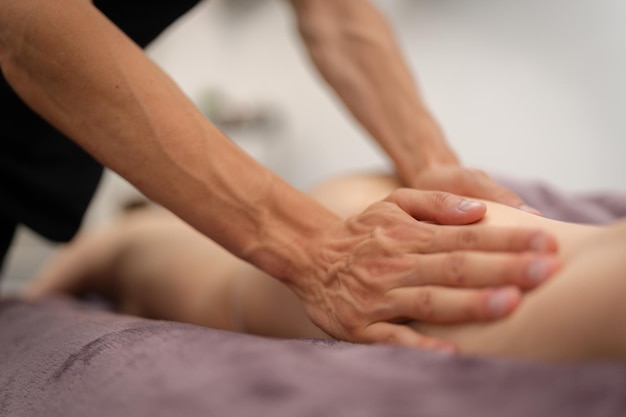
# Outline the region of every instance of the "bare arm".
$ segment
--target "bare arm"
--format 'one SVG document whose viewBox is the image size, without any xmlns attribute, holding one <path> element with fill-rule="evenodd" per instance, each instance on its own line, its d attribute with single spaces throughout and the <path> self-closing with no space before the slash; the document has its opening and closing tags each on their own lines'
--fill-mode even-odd
<svg viewBox="0 0 626 417">
<path fill-rule="evenodd" d="M 408 186 L 425 189 L 439 189 L 464 195 L 492 200 L 516 207 L 523 205 L 522 200 L 507 189 L 499 186 L 480 171 L 462 168 L 456 155 L 446 142 L 443 132 L 419 95 L 416 85 L 390 27 L 378 10 L 368 0 L 291 0 L 297 18 L 299 30 L 314 63 L 324 78 L 337 93 L 354 116 L 388 154 L 395 164 L 398 176 Z"/>
<path fill-rule="evenodd" d="M 179 89 L 144 53 L 87 1 L 63 0 L 54 3 L 26 0 L 4 3 L 2 10 L 2 69 L 10 84 L 27 104 L 106 165 L 128 179 L 150 197 L 171 209 L 200 230 L 241 257 L 248 258 L 279 276 L 286 275 L 288 259 L 301 262 L 302 254 L 285 252 L 298 251 L 299 245 L 287 245 L 321 225 L 336 222 L 335 217 L 245 155 L 211 125 Z M 272 242 L 281 247 L 280 263 L 268 261 L 273 255 L 264 242 Z M 281 205 L 271 204 L 281 200 Z"/>
</svg>

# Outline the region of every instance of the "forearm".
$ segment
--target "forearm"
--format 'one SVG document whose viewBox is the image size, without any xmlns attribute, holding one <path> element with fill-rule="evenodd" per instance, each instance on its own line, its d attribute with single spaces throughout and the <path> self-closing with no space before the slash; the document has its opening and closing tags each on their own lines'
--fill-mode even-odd
<svg viewBox="0 0 626 417">
<path fill-rule="evenodd" d="M 402 179 L 412 178 L 420 170 L 434 164 L 457 162 L 456 157 L 445 141 L 442 131 L 419 96 L 412 76 L 403 58 L 393 34 L 383 16 L 366 0 L 321 1 L 317 0 L 292 0 L 299 28 L 313 61 L 325 79 L 336 92 L 354 116 L 379 143 L 393 160 Z"/>
<path fill-rule="evenodd" d="M 172 81 L 147 58 L 145 54 L 88 2 L 75 0 L 43 1 L 21 0 L 3 3 L 0 12 L 2 70 L 8 82 L 29 106 L 83 147 L 101 162 L 124 176 L 148 196 L 167 207 L 198 229 L 237 255 L 254 263 L 274 276 L 285 278 L 307 262 L 305 243 L 321 225 L 339 221 L 333 215 L 288 185 L 244 154 L 207 121 Z"/>
</svg>

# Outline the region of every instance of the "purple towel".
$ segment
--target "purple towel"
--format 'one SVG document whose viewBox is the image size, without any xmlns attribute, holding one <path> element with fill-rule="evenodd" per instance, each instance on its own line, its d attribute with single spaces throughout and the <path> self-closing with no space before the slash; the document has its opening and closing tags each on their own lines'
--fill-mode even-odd
<svg viewBox="0 0 626 417">
<path fill-rule="evenodd" d="M 33 304 L 18 301 L 3 301 L 0 307 L 0 416 L 20 417 L 197 416 L 359 416 L 462 416 L 466 417 L 599 416 L 626 416 L 626 365 L 614 363 L 563 366 L 498 359 L 455 357 L 390 346 L 362 346 L 333 341 L 298 340 L 284 341 L 237 334 L 185 324 L 141 319 L 98 310 L 90 305 L 58 297 Z M 582 222 L 608 222 L 626 214 L 626 195 L 564 196 L 545 186 L 526 186 L 516 183 L 511 187 L 550 217 Z"/>
<path fill-rule="evenodd" d="M 389 346 L 363 346 L 331 341 L 281 341 L 220 331 L 186 324 L 140 319 L 91 309 L 82 304 L 63 299 L 53 299 L 35 304 L 4 302 L 0 310 L 0 327 L 2 331 L 0 385 L 0 415 L 16 417 L 195 416 L 359 416 L 433 416 L 520 417 L 543 416 L 626 416 L 626 366 L 613 364 L 562 366 L 493 359 L 454 357 Z"/>
<path fill-rule="evenodd" d="M 580 193 L 565 193 L 542 181 L 530 182 L 501 177 L 499 182 L 517 193 L 530 205 L 540 210 L 545 217 L 568 222 L 596 224 L 605 224 L 613 222 L 626 216 L 626 191 L 605 191 Z"/>
</svg>

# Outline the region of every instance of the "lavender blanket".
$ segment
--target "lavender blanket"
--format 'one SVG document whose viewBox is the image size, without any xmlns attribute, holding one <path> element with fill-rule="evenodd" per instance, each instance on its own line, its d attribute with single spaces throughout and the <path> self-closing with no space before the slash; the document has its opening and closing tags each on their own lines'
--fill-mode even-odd
<svg viewBox="0 0 626 417">
<path fill-rule="evenodd" d="M 281 341 L 231 333 L 184 324 L 135 318 L 102 311 L 84 303 L 58 298 L 31 304 L 15 300 L 0 302 L 0 416 L 22 417 L 127 416 L 360 416 L 506 416 L 510 417 L 553 416 L 626 416 L 626 365 L 611 363 L 567 366 L 529 363 L 518 361 L 447 356 L 390 346 L 361 346 L 340 342 L 305 340 Z M 513 188 L 551 217 L 560 217 L 558 207 L 567 212 L 566 219 L 587 222 L 607 222 L 626 214 L 626 195 L 562 196 L 543 186 L 521 187 L 513 184 Z"/>
</svg>

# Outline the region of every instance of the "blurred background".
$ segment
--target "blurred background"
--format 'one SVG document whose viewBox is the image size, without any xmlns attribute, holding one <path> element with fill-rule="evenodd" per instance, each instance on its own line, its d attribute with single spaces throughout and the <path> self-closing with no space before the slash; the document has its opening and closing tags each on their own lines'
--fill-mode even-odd
<svg viewBox="0 0 626 417">
<path fill-rule="evenodd" d="M 449 141 L 466 165 L 522 178 L 539 179 L 575 193 L 590 190 L 626 190 L 626 140 L 626 1 L 614 0 L 373 0 L 389 19 L 419 83 L 422 94 L 446 132 Z M 296 31 L 290 8 L 283 0 L 215 0 L 203 2 L 176 23 L 149 47 L 148 52 L 179 84 L 201 110 L 247 152 L 302 190 L 325 178 L 348 171 L 390 169 L 387 159 L 340 105 L 312 67 Z M 57 247 L 21 229 L 3 272 L 2 292 L 6 294 L 19 289 Z M 137 193 L 121 179 L 108 172 L 85 221 L 85 228 L 98 225 L 117 213 L 121 205 Z"/>
</svg>

